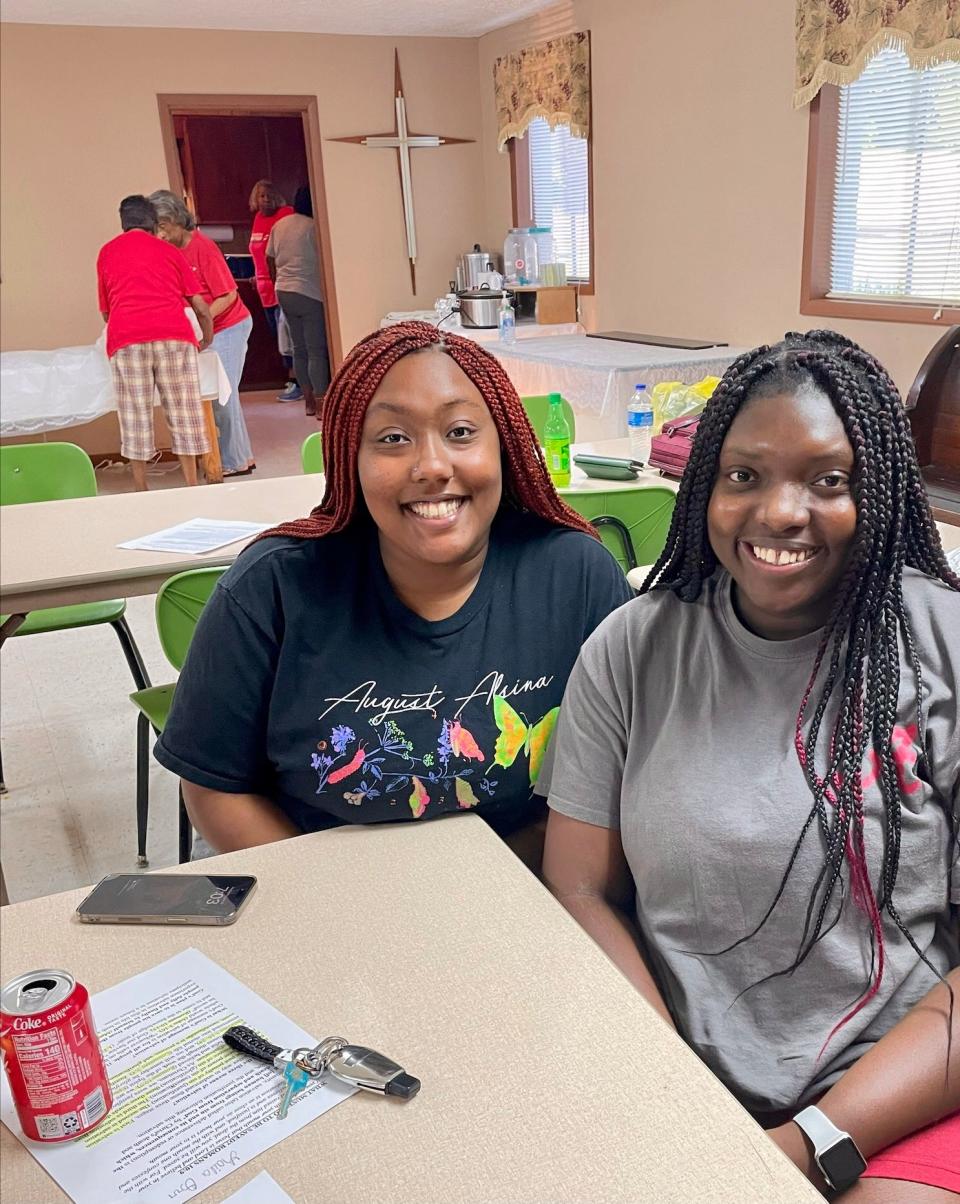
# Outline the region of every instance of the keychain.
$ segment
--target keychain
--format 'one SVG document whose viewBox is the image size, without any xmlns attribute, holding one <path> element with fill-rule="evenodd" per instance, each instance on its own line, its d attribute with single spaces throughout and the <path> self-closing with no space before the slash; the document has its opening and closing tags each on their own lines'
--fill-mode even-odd
<svg viewBox="0 0 960 1204">
<path fill-rule="evenodd" d="M 312 1048 L 284 1049 L 269 1042 L 253 1030 L 244 1026 L 233 1026 L 223 1034 L 223 1041 L 233 1049 L 271 1065 L 283 1074 L 283 1092 L 278 1113 L 279 1119 L 284 1119 L 291 1103 L 311 1080 L 322 1080 L 327 1071 L 340 1081 L 356 1087 L 405 1100 L 412 1098 L 420 1090 L 420 1080 L 406 1073 L 402 1066 L 369 1047 L 349 1044 L 341 1037 L 328 1037 Z"/>
</svg>

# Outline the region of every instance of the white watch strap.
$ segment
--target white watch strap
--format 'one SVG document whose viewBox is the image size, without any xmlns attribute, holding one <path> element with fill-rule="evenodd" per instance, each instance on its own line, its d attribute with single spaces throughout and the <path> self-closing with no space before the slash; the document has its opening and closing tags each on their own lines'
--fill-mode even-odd
<svg viewBox="0 0 960 1204">
<path fill-rule="evenodd" d="M 839 1140 L 849 1135 L 845 1131 L 838 1129 L 818 1107 L 809 1106 L 794 1116 L 794 1121 L 808 1137 L 814 1145 L 814 1149 L 817 1154 L 834 1144 Z"/>
</svg>

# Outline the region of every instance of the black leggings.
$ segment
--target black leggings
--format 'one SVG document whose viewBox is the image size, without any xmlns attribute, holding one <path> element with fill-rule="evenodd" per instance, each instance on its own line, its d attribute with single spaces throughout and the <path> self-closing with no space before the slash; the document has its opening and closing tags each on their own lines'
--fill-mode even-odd
<svg viewBox="0 0 960 1204">
<path fill-rule="evenodd" d="M 296 292 L 278 291 L 277 296 L 289 328 L 294 350 L 294 368 L 296 377 L 301 386 L 309 384 L 317 397 L 321 397 L 329 384 L 330 372 L 323 302 Z"/>
</svg>

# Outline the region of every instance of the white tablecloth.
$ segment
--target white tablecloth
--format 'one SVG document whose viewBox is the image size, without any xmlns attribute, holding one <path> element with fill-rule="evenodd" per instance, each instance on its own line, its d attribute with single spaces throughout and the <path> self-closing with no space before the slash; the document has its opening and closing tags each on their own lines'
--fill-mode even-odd
<svg viewBox="0 0 960 1204">
<path fill-rule="evenodd" d="M 0 436 L 29 435 L 67 428 L 92 421 L 117 408 L 103 336 L 96 344 L 48 351 L 17 351 L 0 353 Z M 230 385 L 219 356 L 209 348 L 198 356 L 203 398 L 226 404 L 230 394 Z"/>
<path fill-rule="evenodd" d="M 521 323 L 516 326 L 517 339 L 526 341 L 531 339 L 550 338 L 584 334 L 584 329 L 579 322 L 544 325 L 533 323 Z M 484 345 L 499 342 L 499 333 L 497 328 L 474 328 L 463 326 L 453 326 L 448 320 L 444 325 L 443 329 L 471 339 Z M 436 310 L 430 310 L 402 312 L 398 311 L 388 313 L 380 322 L 381 328 L 407 321 L 424 321 L 437 325 Z"/>
<path fill-rule="evenodd" d="M 577 417 L 577 439 L 603 439 L 620 437 L 626 433 L 626 410 L 637 382 L 651 386 L 671 379 L 691 383 L 707 375 L 721 376 L 728 365 L 746 349 L 725 347 L 693 351 L 572 335 L 563 337 L 522 340 L 507 348 L 495 341 L 487 348 L 500 360 L 521 396 L 535 396 L 558 391 L 569 401 Z"/>
</svg>

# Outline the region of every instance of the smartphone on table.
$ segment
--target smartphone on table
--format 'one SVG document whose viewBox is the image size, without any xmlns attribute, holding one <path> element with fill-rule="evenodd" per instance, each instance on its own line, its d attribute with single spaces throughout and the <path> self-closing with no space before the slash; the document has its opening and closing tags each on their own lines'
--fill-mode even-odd
<svg viewBox="0 0 960 1204">
<path fill-rule="evenodd" d="M 257 880 L 254 876 L 200 874 L 120 873 L 105 876 L 77 907 L 77 915 L 81 921 L 91 923 L 110 923 L 227 925 L 235 922 L 241 909 L 255 888 Z"/>
</svg>

